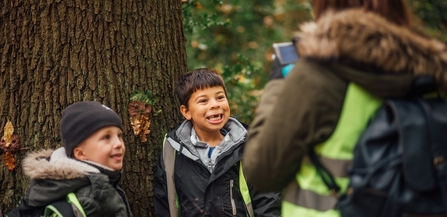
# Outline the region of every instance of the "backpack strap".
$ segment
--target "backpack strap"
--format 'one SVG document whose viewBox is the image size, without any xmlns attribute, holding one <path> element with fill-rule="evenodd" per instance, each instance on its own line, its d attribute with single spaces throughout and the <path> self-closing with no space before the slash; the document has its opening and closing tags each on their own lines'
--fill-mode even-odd
<svg viewBox="0 0 447 217">
<path fill-rule="evenodd" d="M 79 216 L 80 213 L 83 217 L 86 217 L 85 213 L 81 205 L 76 196 L 73 192 L 72 192 L 67 195 L 66 200 L 67 201 L 63 200 L 57 201 L 46 206 L 44 212 L 44 216 L 66 217 L 72 217 Z"/>
<path fill-rule="evenodd" d="M 330 171 L 322 164 L 315 152 L 314 147 L 310 148 L 309 149 L 308 154 L 311 161 L 316 169 L 316 171 L 321 178 L 324 183 L 330 191 L 334 197 L 338 198 L 339 197 L 339 193 L 341 188 L 339 186 L 336 182 L 334 177 Z"/>
<path fill-rule="evenodd" d="M 242 161 L 240 162 L 239 175 L 239 183 L 240 191 L 242 195 L 248 213 L 248 217 L 253 217 L 255 216 L 254 213 L 248 186 L 244 175 L 243 172 L 242 165 Z"/>
<path fill-rule="evenodd" d="M 71 204 L 73 204 L 76 209 L 73 210 L 76 216 L 79 216 L 77 215 L 82 214 L 83 217 L 86 217 L 86 215 L 79 201 L 76 196 L 73 192 L 72 192 L 67 195 L 67 201 Z"/>
<path fill-rule="evenodd" d="M 65 217 L 72 216 L 74 217 L 74 213 L 73 213 L 71 205 L 65 201 L 57 201 L 45 207 L 44 215 L 42 215 L 46 217 L 49 216 Z"/>
<path fill-rule="evenodd" d="M 166 175 L 167 192 L 169 209 L 170 215 L 172 217 L 176 217 L 180 216 L 180 206 L 175 186 L 174 177 L 175 156 L 176 150 L 169 144 L 166 145 L 166 135 L 167 137 L 166 133 L 163 142 L 163 161 L 165 169 Z"/>
<path fill-rule="evenodd" d="M 445 112 L 447 109 L 447 103 L 443 98 L 437 97 L 439 98 L 430 100 L 431 103 L 420 99 L 417 101 L 425 116 L 426 120 L 428 124 L 428 131 L 431 143 L 432 155 L 432 162 L 435 169 L 439 181 L 437 184 L 440 186 L 445 204 L 447 203 L 447 187 L 445 183 L 447 183 L 447 166 L 445 165 L 445 161 L 447 157 L 447 152 L 445 144 L 445 140 L 447 139 L 447 135 L 445 133 L 445 129 L 447 129 L 447 121 L 445 117 Z"/>
</svg>

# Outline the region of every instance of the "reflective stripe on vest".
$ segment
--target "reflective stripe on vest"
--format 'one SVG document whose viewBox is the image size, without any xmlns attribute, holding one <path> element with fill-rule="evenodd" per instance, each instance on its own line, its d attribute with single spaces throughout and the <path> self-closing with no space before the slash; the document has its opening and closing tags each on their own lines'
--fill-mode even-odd
<svg viewBox="0 0 447 217">
<path fill-rule="evenodd" d="M 181 216 L 180 213 L 180 203 L 176 191 L 174 177 L 174 172 L 176 149 L 173 148 L 171 144 L 173 140 L 169 138 L 170 144 L 166 145 L 166 134 L 163 143 L 163 159 L 167 180 L 166 179 L 167 187 L 168 199 L 170 214 L 171 217 L 177 217 Z M 254 217 L 254 211 L 252 206 L 251 199 L 248 186 L 242 169 L 242 161 L 240 161 L 239 176 L 239 183 L 240 191 L 244 201 L 247 211 L 247 217 Z M 183 148 L 182 152 L 184 155 L 186 150 Z"/>
<path fill-rule="evenodd" d="M 319 157 L 322 163 L 334 176 L 336 182 L 341 188 L 341 193 L 345 192 L 349 182 L 346 170 L 353 158 L 353 150 L 358 139 L 366 127 L 371 118 L 382 103 L 382 100 L 373 96 L 354 83 L 350 83 L 347 89 L 345 99 L 338 123 L 329 139 L 315 147 L 315 151 Z M 338 199 L 331 193 L 318 174 L 309 159 L 304 158 L 299 172 L 296 176 L 296 182 L 291 182 L 284 192 L 282 207 L 282 214 L 284 217 L 295 216 L 324 216 L 326 217 L 339 216 L 339 212 L 334 209 Z"/>
</svg>

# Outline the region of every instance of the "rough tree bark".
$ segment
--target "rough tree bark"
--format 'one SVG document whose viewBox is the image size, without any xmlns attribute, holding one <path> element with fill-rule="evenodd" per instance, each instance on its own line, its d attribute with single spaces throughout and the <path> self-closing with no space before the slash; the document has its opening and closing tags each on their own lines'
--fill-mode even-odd
<svg viewBox="0 0 447 217">
<path fill-rule="evenodd" d="M 125 190 L 130 201 L 132 210 L 135 216 L 154 216 L 152 203 L 153 185 L 153 171 L 165 133 L 181 120 L 173 90 L 173 81 L 187 68 L 182 19 L 181 0 L 91 0 L 20 0 L 0 1 L 0 137 L 4 135 L 4 128 L 8 120 L 13 124 L 14 132 L 19 137 L 20 151 L 14 154 L 16 168 L 11 170 L 6 166 L 4 158 L 6 152 L 0 150 L 0 208 L 5 213 L 17 205 L 24 192 L 28 181 L 22 173 L 21 165 L 23 157 L 29 152 L 44 148 L 55 148 L 60 146 L 59 125 L 61 111 L 71 103 L 82 100 L 94 100 L 102 102 L 118 112 L 124 123 L 125 144 L 127 148 L 122 186 Z M 150 90 L 158 100 L 152 111 L 163 110 L 157 115 L 150 113 L 150 132 L 147 143 L 141 143 L 139 138 L 133 134 L 129 119 L 128 108 L 129 99 L 132 92 Z"/>
</svg>

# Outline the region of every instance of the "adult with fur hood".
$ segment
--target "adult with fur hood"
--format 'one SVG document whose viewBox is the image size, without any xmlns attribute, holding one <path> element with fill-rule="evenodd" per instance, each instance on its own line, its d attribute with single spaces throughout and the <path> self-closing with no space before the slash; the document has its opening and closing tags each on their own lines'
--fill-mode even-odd
<svg viewBox="0 0 447 217">
<path fill-rule="evenodd" d="M 404 0 L 389 0 L 385 1 L 367 0 L 360 1 L 336 0 L 312 0 L 316 21 L 302 25 L 296 48 L 299 58 L 293 69 L 285 79 L 271 80 L 266 86 L 258 108 L 256 116 L 250 127 L 247 143 L 245 147 L 243 169 L 248 181 L 261 191 L 271 191 L 284 190 L 282 216 L 316 216 L 337 216 L 337 211 L 332 209 L 337 201 L 327 190 L 322 182 L 314 183 L 311 177 L 316 178 L 315 169 L 310 163 L 306 155 L 309 149 L 317 146 L 317 155 L 324 151 L 329 155 L 323 162 L 331 170 L 346 171 L 346 164 L 352 159 L 334 160 L 343 158 L 342 154 L 352 152 L 352 146 L 346 147 L 344 138 L 335 141 L 332 137 L 338 129 L 339 119 L 346 118 L 363 122 L 365 127 L 369 117 L 362 109 L 367 102 L 355 102 L 354 113 L 345 113 L 344 106 L 349 99 L 348 94 L 355 90 L 370 94 L 372 98 L 401 97 L 409 94 L 413 81 L 420 76 L 429 75 L 435 79 L 438 90 L 445 93 L 447 89 L 447 47 L 445 43 L 426 36 L 414 29 Z M 357 128 L 352 125 L 343 129 L 345 134 L 359 136 L 364 128 Z"/>
</svg>

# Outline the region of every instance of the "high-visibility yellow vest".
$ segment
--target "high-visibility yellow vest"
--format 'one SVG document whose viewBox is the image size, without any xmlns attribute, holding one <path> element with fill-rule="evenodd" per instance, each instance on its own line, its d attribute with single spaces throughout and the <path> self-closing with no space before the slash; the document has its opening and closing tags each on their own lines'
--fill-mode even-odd
<svg viewBox="0 0 447 217">
<path fill-rule="evenodd" d="M 322 163 L 334 177 L 336 182 L 341 188 L 340 193 L 345 193 L 348 185 L 349 179 L 347 172 L 347 167 L 351 164 L 353 157 L 353 151 L 356 143 L 371 118 L 382 103 L 382 100 L 372 95 L 354 83 L 350 83 L 348 87 L 340 118 L 334 131 L 330 138 L 321 144 L 318 144 L 315 148 L 316 153 Z M 327 187 L 308 158 L 304 158 L 300 169 L 296 176 L 296 182 L 291 182 L 284 191 L 282 206 L 282 217 L 336 217 L 340 216 L 339 212 L 334 209 L 337 202 L 337 198 Z"/>
</svg>

